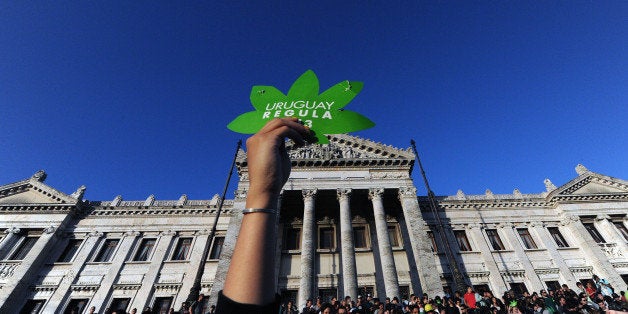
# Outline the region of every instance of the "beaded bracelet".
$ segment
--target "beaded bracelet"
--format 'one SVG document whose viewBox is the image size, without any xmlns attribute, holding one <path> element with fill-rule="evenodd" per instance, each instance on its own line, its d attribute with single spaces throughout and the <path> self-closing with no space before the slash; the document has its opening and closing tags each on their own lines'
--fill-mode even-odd
<svg viewBox="0 0 628 314">
<path fill-rule="evenodd" d="M 246 208 L 242 210 L 242 214 L 259 213 L 276 214 L 276 209 L 264 208 Z"/>
</svg>

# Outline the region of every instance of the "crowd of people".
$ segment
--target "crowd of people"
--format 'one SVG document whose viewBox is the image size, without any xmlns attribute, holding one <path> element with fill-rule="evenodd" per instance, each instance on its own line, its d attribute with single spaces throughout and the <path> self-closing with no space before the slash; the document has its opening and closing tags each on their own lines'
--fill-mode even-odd
<svg viewBox="0 0 628 314">
<path fill-rule="evenodd" d="M 628 312 L 628 291 L 616 291 L 606 280 L 594 275 L 592 279 L 586 282 L 586 286 L 579 282 L 573 290 L 564 283 L 560 289 L 549 289 L 531 293 L 525 292 L 517 293 L 513 290 L 509 290 L 500 297 L 495 295 L 490 290 L 476 291 L 471 287 L 467 287 L 466 292 L 445 293 L 441 296 L 415 295 L 405 296 L 400 300 L 396 297 L 391 298 L 387 297 L 381 299 L 370 295 L 360 296 L 354 300 L 348 296 L 339 300 L 333 296 L 330 300 L 323 300 L 319 297 L 314 300 L 307 300 L 306 306 L 298 310 L 291 299 L 280 306 L 279 314 L 342 314 L 346 313 L 363 314 L 493 314 L 589 314 L 607 313 L 609 311 Z"/>
</svg>

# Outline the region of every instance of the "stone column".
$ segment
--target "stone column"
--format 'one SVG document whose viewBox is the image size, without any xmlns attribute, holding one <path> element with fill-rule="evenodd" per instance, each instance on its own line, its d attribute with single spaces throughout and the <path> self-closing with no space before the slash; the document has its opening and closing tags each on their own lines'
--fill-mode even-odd
<svg viewBox="0 0 628 314">
<path fill-rule="evenodd" d="M 340 223 L 342 270 L 344 296 L 349 296 L 353 299 L 357 298 L 358 283 L 357 282 L 357 273 L 355 259 L 354 243 L 350 205 L 350 199 L 351 189 L 337 189 L 337 196 L 340 203 L 340 213 L 339 217 Z"/>
<path fill-rule="evenodd" d="M 469 234 L 473 241 L 478 247 L 478 251 L 480 252 L 486 268 L 489 272 L 489 280 L 493 289 L 496 294 L 501 294 L 509 289 L 503 279 L 498 266 L 493 257 L 492 249 L 489 245 L 489 243 L 482 231 L 483 228 L 481 224 L 470 224 Z"/>
<path fill-rule="evenodd" d="M 576 287 L 577 280 L 573 274 L 570 270 L 564 259 L 560 254 L 557 246 L 548 230 L 544 227 L 542 223 L 531 223 L 530 226 L 531 234 L 536 234 L 536 238 L 540 240 L 542 244 L 547 250 L 548 254 L 549 253 L 553 263 L 558 267 L 563 280 L 565 280 L 567 285 L 570 287 Z"/>
<path fill-rule="evenodd" d="M 518 259 L 521 263 L 524 269 L 527 279 L 530 284 L 529 291 L 538 291 L 544 288 L 544 283 L 540 279 L 533 266 L 530 260 L 525 252 L 523 247 L 520 241 L 519 241 L 517 232 L 514 230 L 515 226 L 509 222 L 505 224 L 500 224 L 498 228 L 503 228 L 507 240 L 511 245 Z"/>
<path fill-rule="evenodd" d="M 276 219 L 275 224 L 275 232 L 277 235 L 277 242 L 275 256 L 275 286 L 279 288 L 279 278 L 281 262 L 282 249 L 283 239 L 283 230 L 280 230 L 281 212 L 283 196 L 283 189 L 279 196 L 277 203 L 277 214 L 275 218 Z"/>
<path fill-rule="evenodd" d="M 210 290 L 208 304 L 217 304 L 218 293 L 223 289 L 232 256 L 240 229 L 243 216 L 242 211 L 245 207 L 246 197 L 247 190 L 240 188 L 235 191 L 235 198 L 232 210 L 232 216 L 230 217 L 222 252 L 219 260 L 215 276 L 212 283 Z"/>
<path fill-rule="evenodd" d="M 563 222 L 569 229 L 573 233 L 573 237 L 587 257 L 587 261 L 593 266 L 594 273 L 596 274 L 601 278 L 607 279 L 613 287 L 621 287 L 625 285 L 624 281 L 619 274 L 614 268 L 609 259 L 597 242 L 593 238 L 586 229 L 580 220 L 578 216 L 567 215 L 563 221 Z"/>
<path fill-rule="evenodd" d="M 139 309 L 148 306 L 153 288 L 154 284 L 156 283 L 165 258 L 176 232 L 170 230 L 161 233 L 157 244 L 148 270 L 143 278 L 142 284 L 138 292 L 131 308 L 137 308 Z M 191 254 L 188 257 L 189 260 L 191 258 Z"/>
<path fill-rule="evenodd" d="M 98 310 L 102 308 L 113 287 L 113 285 L 126 259 L 130 249 L 131 249 L 137 237 L 141 234 L 136 231 L 129 231 L 124 234 L 120 240 L 114 257 L 109 266 L 107 273 L 100 282 L 100 286 L 94 295 L 86 308 L 89 308 L 94 305 Z"/>
<path fill-rule="evenodd" d="M 410 238 L 410 244 L 418 272 L 420 283 L 413 283 L 413 289 L 415 294 L 420 295 L 424 292 L 432 296 L 436 295 L 442 292 L 442 286 L 436 264 L 430 241 L 427 235 L 428 228 L 421 214 L 415 187 L 403 187 L 399 189 L 399 196 Z M 433 236 L 437 237 L 436 232 Z"/>
<path fill-rule="evenodd" d="M 72 263 L 70 270 L 67 271 L 62 280 L 46 304 L 42 311 L 44 313 L 52 313 L 61 310 L 60 306 L 61 306 L 64 299 L 70 292 L 70 286 L 74 283 L 76 276 L 78 276 L 85 265 L 87 259 L 95 249 L 97 246 L 96 244 L 99 238 L 103 236 L 103 233 L 95 231 L 87 234 L 87 237 L 81 247 L 80 251 L 78 251 Z"/>
<path fill-rule="evenodd" d="M 0 291 L 0 313 L 12 313 L 16 309 L 12 308 L 17 304 L 23 304 L 30 285 L 39 273 L 39 269 L 43 264 L 48 256 L 47 252 L 54 247 L 56 240 L 55 233 L 57 229 L 52 226 L 46 228 L 28 253 L 15 270 L 6 284 Z"/>
<path fill-rule="evenodd" d="M 316 280 L 315 267 L 315 254 L 316 250 L 315 243 L 316 236 L 315 205 L 315 200 L 317 189 L 311 190 L 303 190 L 302 192 L 304 204 L 304 212 L 301 239 L 301 274 L 298 298 L 298 308 L 302 308 L 306 306 L 306 300 L 313 297 L 313 287 Z"/>
<path fill-rule="evenodd" d="M 399 287 L 396 268 L 391 244 L 388 232 L 388 228 L 386 218 L 383 202 L 383 197 L 384 189 L 380 188 L 373 188 L 369 190 L 369 197 L 372 202 L 378 242 L 378 246 L 380 254 L 380 258 L 382 265 L 382 269 L 385 288 L 386 293 L 386 297 L 399 297 Z"/>
<path fill-rule="evenodd" d="M 621 252 L 628 253 L 628 246 L 626 242 L 627 241 L 611 221 L 611 217 L 606 214 L 600 214 L 595 218 L 597 228 L 603 235 L 609 244 L 614 242 L 615 246 L 609 248 L 609 253 L 612 255 L 618 255 L 615 257 L 620 257 L 622 254 Z M 624 254 L 627 258 L 628 254 Z"/>
<path fill-rule="evenodd" d="M 186 301 L 190 294 L 195 282 L 197 272 L 201 267 L 205 267 L 206 260 L 203 260 L 203 254 L 205 250 L 210 250 L 211 240 L 209 237 L 210 231 L 206 230 L 200 230 L 195 233 L 195 238 L 194 245 L 191 250 L 188 263 L 185 268 L 185 276 L 176 298 L 173 302 L 174 308 L 181 305 L 182 302 Z M 163 263 L 163 260 L 166 256 L 164 255 L 161 260 Z"/>
<path fill-rule="evenodd" d="M 18 228 L 14 227 L 7 229 L 3 232 L 7 234 L 4 238 L 0 244 L 0 259 L 4 258 L 6 254 L 10 251 L 13 246 L 18 238 L 18 236 L 17 235 L 22 231 Z"/>
</svg>

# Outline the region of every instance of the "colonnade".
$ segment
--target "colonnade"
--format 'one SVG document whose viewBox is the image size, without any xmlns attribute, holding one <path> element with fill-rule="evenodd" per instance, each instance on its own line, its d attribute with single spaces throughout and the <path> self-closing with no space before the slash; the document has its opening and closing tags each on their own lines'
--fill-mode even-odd
<svg viewBox="0 0 628 314">
<path fill-rule="evenodd" d="M 304 306 L 307 299 L 312 298 L 316 295 L 315 287 L 317 275 L 315 271 L 316 249 L 316 212 L 315 203 L 318 190 L 314 189 L 306 189 L 302 191 L 304 209 L 301 235 L 301 276 L 299 284 L 298 303 L 300 307 Z M 337 199 L 339 206 L 340 248 L 342 271 L 342 291 L 338 291 L 341 297 L 350 296 L 355 299 L 358 295 L 358 273 L 356 265 L 354 238 L 352 222 L 351 199 L 352 189 L 341 188 L 336 190 Z M 374 221 L 381 264 L 383 282 L 385 290 L 387 296 L 399 296 L 399 282 L 391 242 L 389 236 L 384 201 L 384 188 L 370 188 L 368 196 L 372 204 Z M 417 202 L 414 212 L 420 216 Z"/>
</svg>

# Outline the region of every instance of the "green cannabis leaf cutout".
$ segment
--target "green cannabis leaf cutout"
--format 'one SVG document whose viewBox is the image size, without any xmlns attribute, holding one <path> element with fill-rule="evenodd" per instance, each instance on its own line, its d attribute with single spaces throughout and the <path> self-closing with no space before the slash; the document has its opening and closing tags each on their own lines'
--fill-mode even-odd
<svg viewBox="0 0 628 314">
<path fill-rule="evenodd" d="M 294 82 L 286 95 L 273 86 L 253 86 L 250 95 L 251 103 L 256 110 L 242 114 L 228 124 L 228 128 L 237 133 L 252 134 L 257 132 L 270 120 L 274 118 L 291 117 L 297 117 L 314 131 L 319 144 L 328 144 L 329 142 L 325 134 L 337 134 L 357 131 L 369 128 L 375 125 L 372 121 L 359 113 L 342 109 L 363 89 L 363 83 L 358 81 L 344 81 L 336 84 L 319 95 L 319 80 L 311 69 L 304 73 Z"/>
</svg>

